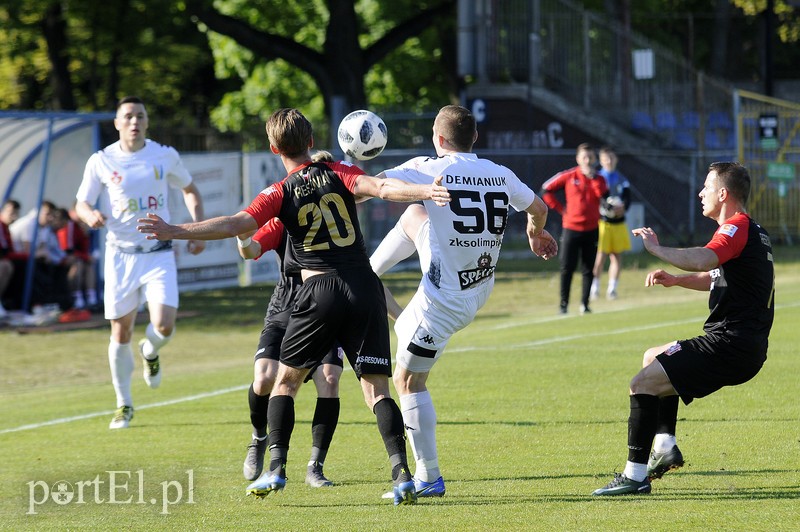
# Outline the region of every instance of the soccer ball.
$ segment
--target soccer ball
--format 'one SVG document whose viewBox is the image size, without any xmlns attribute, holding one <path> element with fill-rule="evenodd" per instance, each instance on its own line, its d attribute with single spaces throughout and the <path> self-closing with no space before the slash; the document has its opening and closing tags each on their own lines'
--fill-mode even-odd
<svg viewBox="0 0 800 532">
<path fill-rule="evenodd" d="M 339 124 L 337 136 L 339 144 L 345 154 L 358 160 L 364 161 L 372 159 L 379 155 L 385 147 L 388 139 L 386 126 L 381 118 L 373 112 L 366 110 L 358 110 L 350 113 Z"/>
</svg>

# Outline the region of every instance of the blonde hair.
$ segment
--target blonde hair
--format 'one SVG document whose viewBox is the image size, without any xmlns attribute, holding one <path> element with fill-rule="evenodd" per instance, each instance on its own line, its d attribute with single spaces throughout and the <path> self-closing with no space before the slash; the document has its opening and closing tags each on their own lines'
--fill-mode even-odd
<svg viewBox="0 0 800 532">
<path fill-rule="evenodd" d="M 313 129 L 311 124 L 299 110 L 291 108 L 284 108 L 276 111 L 270 116 L 266 124 L 266 133 L 270 144 L 282 155 L 293 158 L 300 156 L 307 152 L 312 141 L 313 135 Z"/>
</svg>

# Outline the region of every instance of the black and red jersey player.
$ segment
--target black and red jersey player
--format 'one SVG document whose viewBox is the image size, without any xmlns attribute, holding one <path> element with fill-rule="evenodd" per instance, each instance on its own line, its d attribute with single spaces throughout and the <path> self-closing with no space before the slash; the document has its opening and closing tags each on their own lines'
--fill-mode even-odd
<svg viewBox="0 0 800 532">
<path fill-rule="evenodd" d="M 676 248 L 661 246 L 654 231 L 648 227 L 634 229 L 632 234 L 642 237 L 646 250 L 660 259 L 690 273 L 674 275 L 660 269 L 648 273 L 645 285 L 677 286 L 709 292 L 709 314 L 700 336 L 650 348 L 644 354 L 643 368 L 630 382 L 630 413 L 628 429 L 628 459 L 624 472 L 593 494 L 602 496 L 647 493 L 651 490 L 650 480 L 660 478 L 663 474 L 684 464 L 683 456 L 677 445 L 675 433 L 679 399 L 687 405 L 724 387 L 742 384 L 753 378 L 760 370 L 767 358 L 768 338 L 774 318 L 774 265 L 769 234 L 746 213 L 746 206 L 751 186 L 749 173 L 744 166 L 733 162 L 712 163 L 699 196 L 705 216 L 716 221 L 719 226 L 709 243 L 702 247 Z"/>
<path fill-rule="evenodd" d="M 269 302 L 254 358 L 254 380 L 248 392 L 248 402 L 253 433 L 243 465 L 243 474 L 247 480 L 254 481 L 261 475 L 267 442 L 267 407 L 269 398 L 278 370 L 282 343 L 297 294 L 302 284 L 300 270 L 287 232 L 278 218 L 273 218 L 264 225 L 250 238 L 237 240 L 242 258 L 258 260 L 268 251 L 274 250 L 279 265 L 279 277 Z M 317 367 L 309 371 L 304 382 L 313 380 L 317 393 L 317 400 L 311 426 L 312 438 L 312 447 L 305 480 L 308 485 L 315 488 L 331 486 L 332 482 L 324 475 L 323 469 L 328 450 L 337 426 L 340 410 L 339 383 L 343 367 L 343 351 L 336 345 L 332 345 Z"/>
<path fill-rule="evenodd" d="M 416 503 L 415 485 L 408 469 L 402 415 L 390 392 L 389 379 L 391 372 L 388 322 L 382 285 L 370 266 L 356 212 L 356 197 L 379 197 L 386 200 L 406 202 L 429 199 L 443 206 L 451 199 L 439 176 L 431 185 L 410 184 L 400 180 L 365 175 L 358 167 L 342 162 L 312 163 L 309 151 L 314 145 L 311 123 L 297 109 L 280 109 L 271 115 L 266 126 L 271 151 L 279 156 L 288 174 L 283 180 L 265 189 L 247 208 L 232 216 L 223 216 L 196 223 L 170 225 L 153 213 L 139 220 L 138 230 L 157 240 L 182 239 L 213 240 L 251 233 L 276 216 L 282 221 L 290 235 L 304 282 L 298 293 L 281 347 L 281 360 L 268 407 L 270 468 L 247 488 L 247 493 L 262 496 L 284 488 L 286 481 L 285 468 L 291 434 L 294 426 L 294 398 L 309 369 L 319 362 L 334 341 L 343 348 L 360 382 L 366 403 L 373 411 L 390 460 L 395 504 Z"/>
</svg>

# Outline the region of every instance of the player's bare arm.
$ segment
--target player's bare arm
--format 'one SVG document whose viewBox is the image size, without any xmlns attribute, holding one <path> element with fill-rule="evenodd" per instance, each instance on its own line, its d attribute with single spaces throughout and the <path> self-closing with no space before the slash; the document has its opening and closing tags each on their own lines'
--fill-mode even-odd
<svg viewBox="0 0 800 532">
<path fill-rule="evenodd" d="M 93 229 L 98 229 L 105 226 L 105 217 L 99 210 L 95 209 L 85 201 L 77 201 L 75 208 L 76 212 L 81 220 L 88 226 Z"/>
<path fill-rule="evenodd" d="M 530 248 L 534 254 L 546 260 L 556 256 L 558 251 L 558 246 L 556 241 L 544 228 L 547 219 L 548 207 L 539 196 L 535 196 L 534 200 L 526 210 L 527 216 L 527 225 L 526 230 L 529 241 Z"/>
<path fill-rule="evenodd" d="M 645 286 L 649 287 L 659 285 L 666 287 L 679 286 L 684 288 L 702 291 L 709 291 L 711 286 L 711 275 L 707 272 L 700 272 L 678 275 L 671 274 L 661 269 L 657 269 L 648 273 L 645 280 Z"/>
<path fill-rule="evenodd" d="M 258 224 L 252 216 L 243 210 L 232 216 L 224 216 L 212 218 L 204 221 L 173 225 L 167 223 L 160 217 L 153 213 L 148 213 L 146 218 L 137 219 L 138 225 L 137 230 L 142 233 L 147 234 L 147 238 L 151 240 L 217 240 L 232 237 L 258 229 Z"/>
<path fill-rule="evenodd" d="M 194 183 L 190 183 L 188 186 L 182 189 L 184 202 L 191 216 L 193 221 L 197 222 L 204 219 L 204 209 L 201 195 L 197 187 Z M 187 243 L 187 249 L 190 253 L 195 255 L 201 253 L 205 248 L 205 242 L 200 240 L 189 240 Z"/>
<path fill-rule="evenodd" d="M 439 206 L 444 206 L 451 201 L 448 189 L 441 185 L 443 177 L 438 175 L 430 185 L 414 184 L 393 178 L 384 178 L 365 175 L 360 175 L 355 182 L 354 194 L 358 196 L 365 196 L 378 197 L 385 200 L 399 202 L 409 202 L 421 200 L 432 200 Z"/>
<path fill-rule="evenodd" d="M 388 288 L 384 284 L 384 292 L 386 300 L 387 308 L 387 312 L 388 316 L 394 320 L 396 320 L 402 312 L 403 308 L 397 301 L 392 294 Z"/>
<path fill-rule="evenodd" d="M 673 248 L 660 245 L 656 234 L 649 226 L 632 230 L 633 235 L 641 237 L 647 251 L 662 260 L 685 271 L 700 272 L 706 272 L 718 266 L 719 262 L 717 255 L 709 249 L 703 247 L 685 248 Z"/>
</svg>

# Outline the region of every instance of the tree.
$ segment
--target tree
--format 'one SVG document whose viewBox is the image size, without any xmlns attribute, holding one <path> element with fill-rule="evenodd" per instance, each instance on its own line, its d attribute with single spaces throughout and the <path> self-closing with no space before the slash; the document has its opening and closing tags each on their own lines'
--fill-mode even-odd
<svg viewBox="0 0 800 532">
<path fill-rule="evenodd" d="M 316 0 L 301 2 L 248 2 L 244 0 L 222 0 L 212 4 L 199 0 L 187 0 L 185 9 L 200 22 L 201 29 L 210 30 L 209 41 L 215 53 L 217 75 L 238 76 L 243 82 L 240 90 L 226 95 L 215 114 L 215 123 L 222 128 L 237 128 L 254 111 L 261 113 L 260 119 L 278 105 L 267 105 L 281 100 L 284 105 L 311 106 L 310 118 L 336 119 L 350 110 L 367 106 L 367 82 L 397 92 L 397 85 L 389 86 L 397 74 L 417 81 L 416 92 L 438 75 L 437 81 L 442 82 L 442 71 L 448 79 L 437 94 L 447 94 L 453 87 L 455 61 L 452 57 L 442 58 L 443 49 L 454 53 L 454 46 L 443 45 L 439 35 L 455 35 L 445 29 L 454 25 L 456 0 L 441 0 L 430 6 L 424 2 L 379 2 L 375 0 L 361 0 L 357 14 L 355 0 Z M 384 60 L 410 42 L 406 59 L 399 62 L 404 71 L 399 72 Z M 397 94 L 397 103 L 408 103 L 409 94 Z M 434 45 L 426 50 L 419 50 L 421 40 Z M 313 103 L 318 95 L 321 99 L 320 105 Z M 425 31 L 432 28 L 439 29 L 434 33 Z"/>
</svg>

